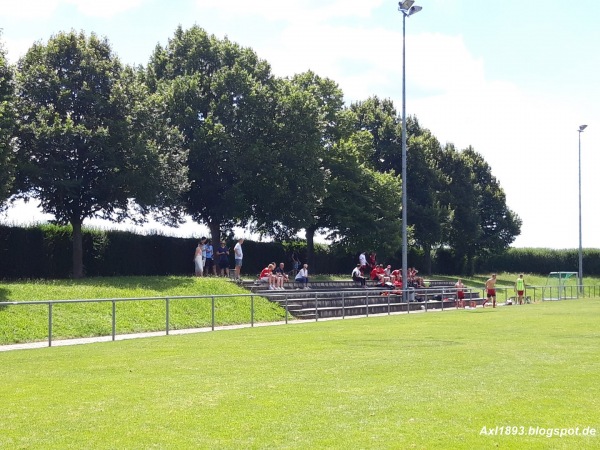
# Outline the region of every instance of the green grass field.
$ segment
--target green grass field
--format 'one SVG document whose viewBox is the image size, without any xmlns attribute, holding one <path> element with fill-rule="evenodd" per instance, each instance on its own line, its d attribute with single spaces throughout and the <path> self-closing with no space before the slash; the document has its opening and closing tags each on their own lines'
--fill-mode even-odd
<svg viewBox="0 0 600 450">
<path fill-rule="evenodd" d="M 212 295 L 233 295 L 227 298 L 215 299 L 215 325 L 227 325 L 251 323 L 251 299 L 236 294 L 248 295 L 248 291 L 224 279 L 218 278 L 173 277 L 129 277 L 95 278 L 80 280 L 47 280 L 8 282 L 0 283 L 0 301 L 59 300 L 197 296 Z M 78 303 L 74 304 L 58 304 L 53 307 L 53 339 L 60 339 L 111 335 L 112 327 L 112 303 Z M 48 306 L 44 305 L 0 306 L 0 345 L 47 340 L 48 332 Z M 160 301 L 119 302 L 116 307 L 117 323 L 117 334 L 157 331 L 165 330 L 165 301 Z M 180 329 L 206 327 L 211 325 L 211 299 L 173 299 L 170 304 L 170 329 Z M 257 295 L 254 299 L 254 320 L 258 322 L 280 321 L 286 313 L 277 305 Z"/>
<path fill-rule="evenodd" d="M 584 299 L 517 306 L 341 320 L 62 347 L 0 353 L 0 448 L 55 449 L 238 448 L 441 448 L 541 448 L 600 448 L 600 329 L 600 299 Z"/>
</svg>

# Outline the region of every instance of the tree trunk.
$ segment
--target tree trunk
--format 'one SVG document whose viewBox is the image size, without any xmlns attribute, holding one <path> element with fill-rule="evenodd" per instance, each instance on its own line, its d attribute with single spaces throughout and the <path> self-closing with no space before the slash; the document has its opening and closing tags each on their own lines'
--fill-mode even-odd
<svg viewBox="0 0 600 450">
<path fill-rule="evenodd" d="M 219 246 L 221 240 L 220 229 L 220 224 L 217 222 L 209 222 L 210 236 L 210 237 L 212 241 L 212 245 L 216 248 Z"/>
<path fill-rule="evenodd" d="M 427 275 L 430 276 L 432 275 L 432 265 L 431 250 L 431 246 L 429 245 L 425 245 L 423 246 L 424 252 L 424 263 L 425 265 L 424 270 Z"/>
<path fill-rule="evenodd" d="M 307 261 L 309 265 L 309 268 L 314 267 L 314 235 L 317 229 L 313 227 L 306 228 L 307 257 Z"/>
<path fill-rule="evenodd" d="M 73 221 L 71 224 L 73 229 L 72 240 L 73 250 L 72 255 L 73 271 L 72 276 L 76 279 L 80 279 L 84 277 L 83 264 L 83 255 L 82 232 L 82 226 L 81 222 L 77 222 Z"/>
</svg>

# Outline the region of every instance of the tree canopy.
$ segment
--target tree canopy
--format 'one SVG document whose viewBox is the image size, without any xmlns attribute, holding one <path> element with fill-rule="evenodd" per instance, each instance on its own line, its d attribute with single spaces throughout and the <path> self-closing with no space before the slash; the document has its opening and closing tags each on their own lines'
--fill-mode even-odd
<svg viewBox="0 0 600 450">
<path fill-rule="evenodd" d="M 12 147 L 16 117 L 14 113 L 14 100 L 13 69 L 9 66 L 3 46 L 0 43 L 0 168 L 0 209 L 4 205 L 5 200 L 9 197 L 13 189 L 15 166 L 14 155 Z"/>
<path fill-rule="evenodd" d="M 86 218 L 99 217 L 117 220 L 127 217 L 144 222 L 148 210 L 159 208 L 163 214 L 166 206 L 174 203 L 181 188 L 185 186 L 185 152 L 181 151 L 179 133 L 167 126 L 160 102 L 149 94 L 132 69 L 124 69 L 107 41 L 96 36 L 72 32 L 55 34 L 46 44 L 36 43 L 18 63 L 16 100 L 19 122 L 17 147 L 18 179 L 21 197 L 38 199 L 44 212 L 53 214 L 58 222 L 73 225 L 73 277 L 83 277 L 81 237 L 81 225 Z"/>
<path fill-rule="evenodd" d="M 392 100 L 374 96 L 347 106 L 338 83 L 309 71 L 286 78 L 273 76 L 270 65 L 251 49 L 211 35 L 197 25 L 185 30 L 179 26 L 165 46 L 157 45 L 146 67 L 123 66 L 105 38 L 70 31 L 52 36 L 47 43 L 35 43 L 13 69 L 0 49 L 0 204 L 16 192 L 18 197 L 38 200 L 44 212 L 53 214 L 57 222 L 73 226 L 73 276 L 82 277 L 81 228 L 83 221 L 96 216 L 116 221 L 126 218 L 142 222 L 152 215 L 167 224 L 176 225 L 184 213 L 209 227 L 215 241 L 236 226 L 250 225 L 254 231 L 277 240 L 290 239 L 305 229 L 310 259 L 316 232 L 324 232 L 336 247 L 350 253 L 372 248 L 385 257 L 393 257 L 401 249 L 401 189 L 407 188 L 409 242 L 424 254 L 426 269 L 430 271 L 430 257 L 438 249 L 450 249 L 459 271 L 470 271 L 475 258 L 506 249 L 520 232 L 521 220 L 506 204 L 506 196 L 482 154 L 469 147 L 460 151 L 451 144 L 441 145 L 431 131 L 421 126 L 415 116 L 407 119 L 407 180 L 400 180 L 402 124 Z"/>
</svg>

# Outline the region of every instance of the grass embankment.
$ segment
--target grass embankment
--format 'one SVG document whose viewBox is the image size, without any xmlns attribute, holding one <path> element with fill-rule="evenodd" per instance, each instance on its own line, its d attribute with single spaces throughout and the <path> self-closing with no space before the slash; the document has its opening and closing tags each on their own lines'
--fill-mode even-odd
<svg viewBox="0 0 600 450">
<path fill-rule="evenodd" d="M 92 278 L 80 280 L 34 280 L 0 283 L 0 302 L 13 301 L 123 298 L 235 295 L 226 299 L 215 299 L 215 326 L 251 323 L 251 301 L 249 297 L 235 296 L 249 292 L 225 279 L 218 278 L 166 277 L 114 277 L 110 278 Z M 111 335 L 112 329 L 112 303 L 81 303 L 68 305 L 62 304 L 53 306 L 53 339 L 62 339 Z M 48 307 L 44 305 L 34 306 L 0 307 L 0 345 L 47 340 L 48 331 Z M 158 301 L 138 301 L 117 303 L 117 334 L 165 330 L 165 303 Z M 206 327 L 212 324 L 211 299 L 179 299 L 170 301 L 170 329 L 176 329 Z M 284 318 L 285 313 L 280 307 L 256 295 L 254 299 L 254 321 L 259 322 L 279 321 Z M 498 275 L 498 299 L 501 303 L 506 298 L 514 295 L 513 286 L 518 274 L 502 273 Z M 546 285 L 546 277 L 524 274 L 527 286 L 539 286 L 535 289 L 528 289 L 527 295 L 538 302 L 542 297 L 542 286 Z M 462 278 L 465 284 L 472 288 L 482 288 L 488 274 Z M 314 281 L 347 280 L 347 275 L 318 275 L 310 278 Z M 600 279 L 585 278 L 585 284 L 600 286 Z M 437 279 L 456 280 L 456 277 L 433 277 Z"/>
<path fill-rule="evenodd" d="M 588 449 L 600 447 L 600 386 L 596 381 L 600 368 L 600 301 L 587 299 L 509 307 L 390 316 L 178 336 L 0 353 L 1 448 L 63 449 L 94 448 L 431 448 Z"/>
<path fill-rule="evenodd" d="M 0 284 L 0 301 L 11 301 L 93 299 L 196 296 L 248 294 L 248 291 L 225 279 L 181 277 L 116 277 L 112 278 L 93 278 L 81 280 L 68 280 L 9 282 Z M 112 328 L 112 303 L 94 303 L 57 304 L 53 306 L 53 339 L 59 339 L 110 335 Z M 47 339 L 48 329 L 48 305 L 25 305 L 0 307 L 0 344 L 38 341 Z M 132 302 L 118 302 L 116 308 L 118 334 L 165 330 L 165 301 L 136 301 Z M 211 325 L 211 299 L 170 299 L 170 329 L 178 329 L 205 327 Z M 215 298 L 215 322 L 216 326 L 246 323 L 251 321 L 251 297 Z M 281 308 L 265 299 L 254 296 L 254 321 L 259 322 L 283 320 L 284 312 Z"/>
</svg>

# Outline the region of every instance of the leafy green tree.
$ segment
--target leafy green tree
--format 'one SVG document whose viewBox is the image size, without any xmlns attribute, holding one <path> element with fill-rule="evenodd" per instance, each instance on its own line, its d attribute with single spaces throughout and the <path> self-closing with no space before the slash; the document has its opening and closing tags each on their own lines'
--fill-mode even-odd
<svg viewBox="0 0 600 450">
<path fill-rule="evenodd" d="M 477 245 L 477 255 L 481 257 L 489 254 L 506 250 L 520 233 L 522 222 L 518 215 L 509 208 L 506 203 L 506 196 L 497 179 L 492 173 L 491 168 L 484 158 L 471 147 L 469 147 L 463 151 L 463 157 L 469 161 L 476 187 L 479 193 L 479 210 L 481 231 Z"/>
<path fill-rule="evenodd" d="M 379 172 L 370 167 L 362 156 L 372 150 L 372 135 L 367 131 L 353 134 L 350 138 L 340 140 L 327 155 L 326 167 L 329 174 L 327 185 L 327 195 L 324 199 L 319 223 L 324 230 L 328 230 L 328 237 L 349 252 L 355 252 L 366 249 L 376 249 L 382 257 L 393 256 L 401 244 L 401 222 L 399 218 L 401 209 L 401 181 L 393 172 Z"/>
<path fill-rule="evenodd" d="M 447 189 L 444 194 L 443 201 L 448 205 L 450 212 L 449 219 L 445 241 L 453 251 L 457 266 L 455 270 L 458 274 L 468 272 L 476 253 L 476 247 L 480 234 L 479 198 L 473 173 L 467 160 L 455 148 L 452 144 L 447 144 L 443 152 L 441 164 L 444 169 L 444 173 L 448 180 Z"/>
<path fill-rule="evenodd" d="M 14 112 L 14 100 L 13 71 L 6 58 L 6 53 L 0 42 L 0 209 L 4 206 L 4 202 L 11 195 L 14 181 L 15 162 L 14 161 L 12 143 L 14 135 L 15 122 L 16 118 Z"/>
<path fill-rule="evenodd" d="M 431 272 L 431 250 L 441 244 L 444 224 L 447 220 L 448 210 L 440 199 L 442 173 L 438 167 L 436 155 L 440 150 L 440 144 L 430 131 L 420 127 L 417 117 L 407 117 L 407 213 L 408 225 L 411 231 L 410 245 L 417 245 L 423 250 L 427 274 Z M 368 130 L 373 136 L 373 151 L 367 155 L 372 165 L 380 171 L 402 172 L 401 121 L 391 100 L 372 97 L 363 102 L 354 103 L 351 107 L 357 116 L 356 129 Z"/>
<path fill-rule="evenodd" d="M 322 136 L 323 123 L 326 119 L 319 103 L 321 98 L 305 87 L 302 76 L 297 76 L 290 80 L 286 79 L 278 81 L 274 105 L 275 109 L 269 144 L 268 159 L 261 168 L 257 168 L 255 175 L 256 179 L 249 193 L 250 203 L 254 205 L 253 218 L 258 230 L 279 239 L 290 239 L 301 229 L 306 227 L 311 221 L 317 206 L 325 191 L 325 180 L 322 168 L 323 153 Z"/>
<path fill-rule="evenodd" d="M 256 221 L 261 229 L 276 233 L 282 228 L 277 222 L 294 220 L 293 213 L 296 209 L 290 207 L 298 190 L 293 179 L 295 172 L 292 159 L 296 157 L 296 149 L 303 140 L 315 140 L 305 133 L 286 134 L 294 120 L 307 121 L 300 113 L 309 111 L 302 107 L 301 93 L 297 92 L 282 103 L 280 97 L 284 90 L 270 73 L 270 66 L 250 49 L 241 47 L 227 39 L 220 40 L 195 26 L 185 31 L 179 26 L 166 47 L 157 46 L 148 66 L 147 83 L 154 92 L 160 92 L 167 100 L 171 121 L 182 131 L 189 154 L 189 168 L 190 188 L 186 196 L 186 207 L 193 220 L 207 224 L 214 239 L 219 238 L 221 232 L 234 226 Z M 286 205 L 291 214 L 282 214 Z"/>
<path fill-rule="evenodd" d="M 354 127 L 356 131 L 369 131 L 373 137 L 373 144 L 371 152 L 364 155 L 374 168 L 382 172 L 394 170 L 397 173 L 401 173 L 402 166 L 401 151 L 401 123 L 392 100 L 388 99 L 381 99 L 375 96 L 364 101 L 353 103 L 350 108 L 356 116 L 356 121 Z"/>
<path fill-rule="evenodd" d="M 305 209 L 298 225 L 306 231 L 307 247 L 307 256 L 309 264 L 313 264 L 314 246 L 314 238 L 316 231 L 326 226 L 328 214 L 322 209 L 330 191 L 327 185 L 330 179 L 331 171 L 327 164 L 336 144 L 341 137 L 350 135 L 352 131 L 350 122 L 344 108 L 343 94 L 337 83 L 330 79 L 321 77 L 310 71 L 293 76 L 289 81 L 293 89 L 310 96 L 304 101 L 308 104 L 316 105 L 316 122 L 305 122 L 304 128 L 309 131 L 316 124 L 317 135 L 312 135 L 315 139 L 306 143 L 311 146 L 306 153 L 300 152 L 296 156 L 308 169 L 308 173 L 302 177 L 302 193 L 298 196 L 304 202 Z"/>
<path fill-rule="evenodd" d="M 443 235 L 444 227 L 448 220 L 448 207 L 442 202 L 441 193 L 444 189 L 444 176 L 438 164 L 438 156 L 441 150 L 438 140 L 433 136 L 429 130 L 419 128 L 416 118 L 409 120 L 411 130 L 408 141 L 407 162 L 408 192 L 407 190 L 408 209 L 407 214 L 410 224 L 413 228 L 414 243 L 423 250 L 426 273 L 431 274 L 431 251 L 443 242 Z"/>
<path fill-rule="evenodd" d="M 473 273 L 475 257 L 484 257 L 492 253 L 505 250 L 520 232 L 521 220 L 506 204 L 506 197 L 497 179 L 492 175 L 491 168 L 482 157 L 470 147 L 458 153 L 453 146 L 449 145 L 445 149 L 443 166 L 449 181 L 446 199 L 451 210 L 450 225 L 448 229 L 447 242 L 453 251 L 457 265 L 456 270 L 461 273 Z"/>
<path fill-rule="evenodd" d="M 185 153 L 181 148 L 181 139 L 178 132 L 167 125 L 160 97 L 149 95 L 138 74 L 132 69 L 124 70 L 107 41 L 91 34 L 88 38 L 83 32 L 58 33 L 45 44 L 35 43 L 18 63 L 17 84 L 17 105 L 19 121 L 18 158 L 18 186 L 22 197 L 38 199 L 44 212 L 54 215 L 58 223 L 73 225 L 73 276 L 78 279 L 84 275 L 81 226 L 85 219 L 99 217 L 114 220 L 130 218 L 138 222 L 145 222 L 148 211 L 160 211 L 159 219 L 173 222 L 177 220 L 178 209 L 173 206 L 182 188 L 186 189 Z"/>
</svg>

